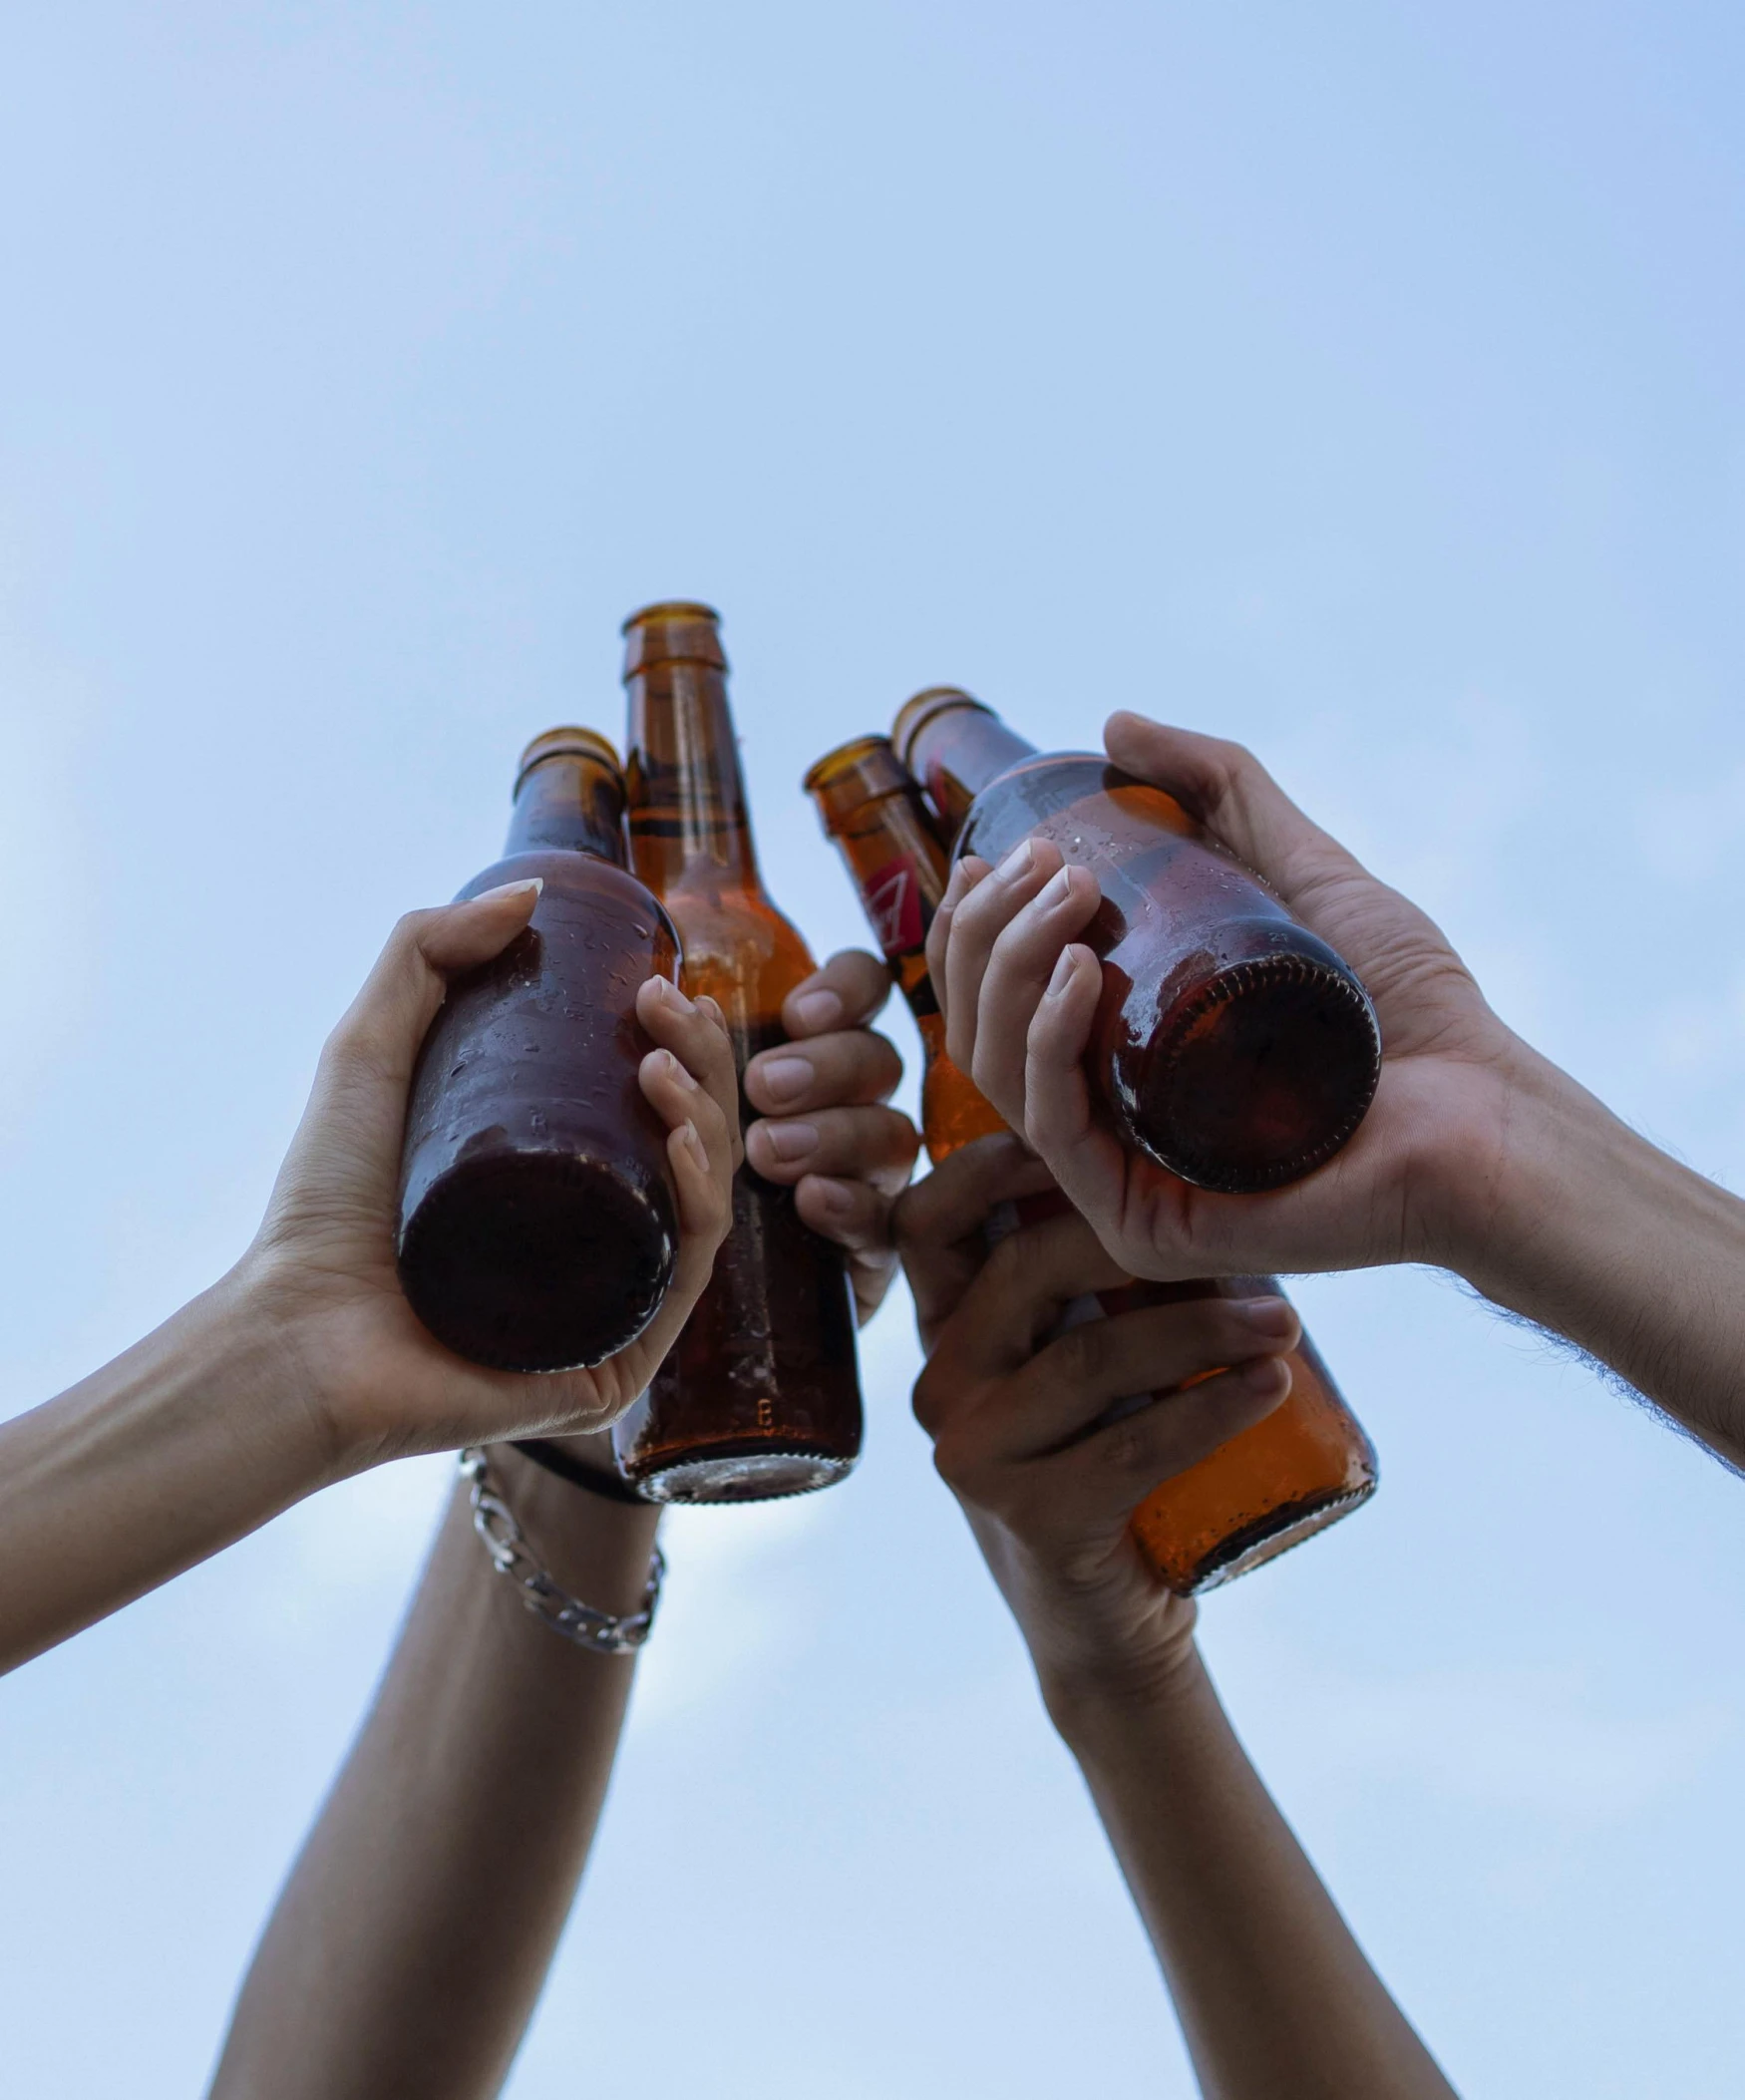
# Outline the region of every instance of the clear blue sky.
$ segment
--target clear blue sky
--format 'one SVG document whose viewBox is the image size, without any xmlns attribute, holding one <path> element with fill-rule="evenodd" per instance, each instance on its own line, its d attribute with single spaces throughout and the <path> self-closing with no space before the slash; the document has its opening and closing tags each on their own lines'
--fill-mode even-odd
<svg viewBox="0 0 1745 2100">
<path fill-rule="evenodd" d="M 96 1364 L 220 1272 L 250 1233 L 324 1034 L 398 911 L 448 894 L 496 852 L 519 743 L 554 720 L 619 726 L 616 621 L 650 596 L 700 593 L 723 607 L 768 878 L 821 951 L 860 936 L 853 900 L 796 787 L 807 762 L 928 681 L 966 682 L 1041 742 L 1084 742 L 1116 702 L 1249 740 L 1306 804 L 1443 921 L 1509 1017 L 1649 1132 L 1723 1179 L 1745 1176 L 1745 720 L 1740 705 L 1745 607 L 1745 20 L 1734 7 L 1670 4 L 870 4 L 68 5 L 11 11 L 0 41 L 0 960 L 11 995 L 0 1047 L 0 1409 L 23 1409 Z M 1384 1456 L 1381 1496 L 1340 1531 L 1212 1601 L 1205 1640 L 1240 1728 L 1374 1955 L 1463 2086 L 1492 2100 L 1715 2100 L 1738 2089 L 1745 1489 L 1596 1381 L 1428 1272 L 1306 1281 L 1298 1297 Z M 671 1591 L 591 1877 L 511 2092 L 854 2100 L 1190 2091 L 1172 2020 L 1103 1844 L 904 1403 L 915 1360 L 903 1303 L 865 1337 L 872 1432 L 861 1475 L 811 1504 L 675 1522 Z M 379 1668 L 446 1481 L 433 1460 L 330 1494 L 0 1687 L 0 1987 L 11 2091 L 178 2100 L 198 2086 L 253 1934 Z"/>
</svg>

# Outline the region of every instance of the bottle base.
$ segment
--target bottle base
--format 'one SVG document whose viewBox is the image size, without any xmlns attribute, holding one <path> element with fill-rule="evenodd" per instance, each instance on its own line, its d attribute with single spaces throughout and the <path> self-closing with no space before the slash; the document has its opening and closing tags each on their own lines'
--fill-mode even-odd
<svg viewBox="0 0 1745 2100">
<path fill-rule="evenodd" d="M 813 1453 L 763 1450 L 717 1452 L 689 1458 L 648 1474 L 631 1476 L 640 1493 L 649 1501 L 661 1504 L 704 1505 L 772 1500 L 817 1491 L 846 1478 L 856 1463 L 855 1459 Z"/>
<path fill-rule="evenodd" d="M 639 1186 L 612 1164 L 571 1151 L 503 1146 L 461 1160 L 426 1190 L 401 1231 L 398 1258 L 402 1288 L 415 1313 L 437 1340 L 466 1360 L 505 1371 L 538 1375 L 593 1367 L 629 1345 L 649 1325 L 667 1292 L 676 1262 L 677 1221 L 662 1185 Z"/>
<path fill-rule="evenodd" d="M 1380 1038 L 1372 1007 L 1361 986 L 1332 958 L 1325 967 L 1293 951 L 1235 959 L 1202 982 L 1168 1014 L 1131 1073 L 1119 1056 L 1114 1075 L 1115 1097 L 1134 1141 L 1157 1162 L 1192 1185 L 1220 1193 L 1257 1194 L 1301 1179 L 1336 1153 L 1354 1134 L 1373 1098 L 1380 1072 Z"/>
<path fill-rule="evenodd" d="M 1230 1534 L 1185 1577 L 1163 1565 L 1140 1536 L 1141 1547 L 1162 1578 L 1181 1595 L 1201 1596 L 1262 1566 L 1332 1525 L 1368 1500 L 1375 1490 L 1373 1479 L 1339 1495 L 1270 1513 Z"/>
</svg>

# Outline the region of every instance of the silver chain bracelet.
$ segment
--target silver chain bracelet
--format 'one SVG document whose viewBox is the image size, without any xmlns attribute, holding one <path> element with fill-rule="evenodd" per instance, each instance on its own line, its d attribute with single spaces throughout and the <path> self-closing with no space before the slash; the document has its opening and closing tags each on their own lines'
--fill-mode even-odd
<svg viewBox="0 0 1745 2100">
<path fill-rule="evenodd" d="M 460 1453 L 459 1470 L 470 1484 L 471 1520 L 498 1573 L 517 1583 L 524 1606 L 572 1643 L 593 1653 L 631 1655 L 646 1641 L 653 1623 L 665 1571 L 664 1557 L 656 1546 L 639 1609 L 625 1616 L 614 1616 L 572 1597 L 555 1581 L 534 1555 L 513 1512 L 497 1490 L 483 1448 L 469 1447 Z"/>
</svg>

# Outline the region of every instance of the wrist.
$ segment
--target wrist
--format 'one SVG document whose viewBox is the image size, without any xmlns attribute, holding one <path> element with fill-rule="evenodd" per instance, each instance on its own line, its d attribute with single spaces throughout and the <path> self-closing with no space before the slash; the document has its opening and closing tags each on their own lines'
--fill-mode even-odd
<svg viewBox="0 0 1745 2100">
<path fill-rule="evenodd" d="M 381 1434 L 354 1422 L 342 1399 L 347 1387 L 348 1348 L 344 1336 L 335 1334 L 335 1311 L 325 1302 L 312 1303 L 304 1272 L 270 1252 L 251 1247 L 207 1296 L 222 1303 L 224 1317 L 245 1345 L 265 1357 L 270 1367 L 261 1398 L 281 1434 L 303 1446 L 313 1489 L 349 1478 L 408 1452 L 388 1447 Z"/>
<path fill-rule="evenodd" d="M 287 1479 L 295 1482 L 295 1497 L 313 1493 L 364 1470 L 372 1460 L 349 1446 L 324 1400 L 300 1323 L 269 1273 L 247 1256 L 178 1314 L 200 1338 L 192 1346 L 204 1359 L 202 1379 L 227 1396 L 226 1404 L 251 1445 L 274 1454 Z"/>
<path fill-rule="evenodd" d="M 1479 1273 L 1493 1271 L 1511 1249 L 1533 1238 L 1550 1197 L 1545 1182 L 1561 1147 L 1557 1133 L 1570 1112 L 1567 1094 L 1580 1092 L 1565 1074 L 1512 1034 L 1495 1057 L 1464 1067 L 1454 1103 L 1438 1102 L 1440 1113 L 1426 1119 L 1430 1132 L 1410 1164 L 1412 1225 L 1407 1232 L 1407 1257 L 1451 1270 L 1482 1289 Z"/>
<path fill-rule="evenodd" d="M 619 1612 L 634 1609 L 647 1578 L 661 1513 L 659 1505 L 634 1505 L 607 1500 L 547 1471 L 509 1443 L 486 1446 L 487 1461 L 515 1517 L 557 1581 L 600 1609 Z"/>
<path fill-rule="evenodd" d="M 1604 1233 L 1606 1221 L 1628 1208 L 1625 1190 L 1643 1161 L 1660 1157 L 1572 1078 L 1519 1041 L 1492 1076 L 1492 1088 L 1471 1128 L 1460 1133 L 1445 1177 L 1447 1197 L 1440 1246 L 1427 1257 L 1449 1268 L 1494 1302 L 1536 1318 L 1552 1318 L 1549 1307 L 1563 1296 L 1570 1275 L 1584 1264 L 1578 1242 Z"/>
<path fill-rule="evenodd" d="M 1088 1766 L 1118 1753 L 1142 1732 L 1149 1736 L 1191 1713 L 1211 1683 L 1191 1628 L 1142 1656 L 1124 1656 L 1118 1661 L 1078 1658 L 1072 1663 L 1045 1668 L 1038 1664 L 1038 1681 L 1053 1726 L 1080 1763 Z"/>
</svg>

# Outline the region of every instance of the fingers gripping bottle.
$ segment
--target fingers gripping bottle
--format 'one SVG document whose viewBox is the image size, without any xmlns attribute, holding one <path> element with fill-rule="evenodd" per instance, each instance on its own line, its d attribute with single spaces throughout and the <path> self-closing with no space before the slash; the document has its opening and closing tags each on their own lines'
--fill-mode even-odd
<svg viewBox="0 0 1745 2100">
<path fill-rule="evenodd" d="M 496 959 L 455 979 L 423 1046 L 414 1080 L 404 1141 L 398 1254 L 402 1287 L 425 1326 L 458 1354 L 500 1369 L 542 1372 L 593 1365 L 630 1343 L 654 1315 L 670 1283 L 677 1251 L 677 1211 L 662 1122 L 640 1093 L 639 1062 L 653 1046 L 635 1018 L 636 991 L 648 975 L 674 976 L 678 943 L 669 916 L 624 866 L 624 786 L 613 747 L 589 730 L 559 728 L 534 739 L 521 760 L 505 857 L 461 891 L 463 899 L 509 881 L 539 875 L 544 885 L 527 928 Z"/>
<path fill-rule="evenodd" d="M 806 1492 L 843 1479 L 860 1455 L 863 1425 L 845 1255 L 800 1221 L 793 1191 L 763 1181 L 747 1163 L 734 1178 L 732 1225 L 703 1297 L 648 1392 L 614 1428 L 619 1468 L 654 1501 L 738 1502 Z M 628 788 L 632 867 L 669 911 L 680 933 L 686 993 L 713 996 L 725 1015 L 740 1073 L 755 1053 L 783 1039 L 782 1000 L 815 966 L 799 934 L 768 898 L 759 878 L 727 691 L 717 615 L 705 606 L 682 602 L 653 605 L 626 622 L 629 711 Z"/>
<path fill-rule="evenodd" d="M 1365 1502 L 1376 1486 L 1376 1455 L 1306 1335 L 1288 1357 L 1291 1386 L 1280 1407 L 1194 1467 L 1154 1489 L 1131 1521 L 1135 1537 L 1157 1575 L 1181 1594 L 1201 1593 L 1267 1562 Z M 924 1056 L 923 1135 L 933 1161 L 1006 1125 L 943 1050 L 943 1025 L 925 966 L 925 932 L 944 890 L 948 860 L 919 789 L 882 736 L 847 743 L 814 765 L 805 783 L 845 860 L 921 1035 Z M 1242 1276 L 1175 1283 L 1142 1282 L 1075 1300 L 1057 1329 L 1108 1314 L 1213 1294 L 1242 1297 L 1279 1291 L 1271 1277 Z M 1059 1194 L 1024 1200 L 1014 1209 L 1025 1222 L 1056 1214 L 1067 1206 Z"/>
<path fill-rule="evenodd" d="M 1331 1157 L 1355 1132 L 1373 1097 L 1380 1070 L 1380 1035 L 1370 1000 L 1350 967 L 1166 793 L 1122 774 L 1098 754 L 1040 755 L 979 702 L 955 688 L 933 688 L 904 703 L 892 732 L 897 755 L 931 796 L 960 856 L 973 853 L 996 865 L 1027 836 L 1045 839 L 1098 877 L 1103 899 L 1084 937 L 1103 962 L 1103 989 L 1087 1063 L 1125 1142 L 1198 1188 L 1249 1194 L 1297 1180 Z"/>
</svg>

